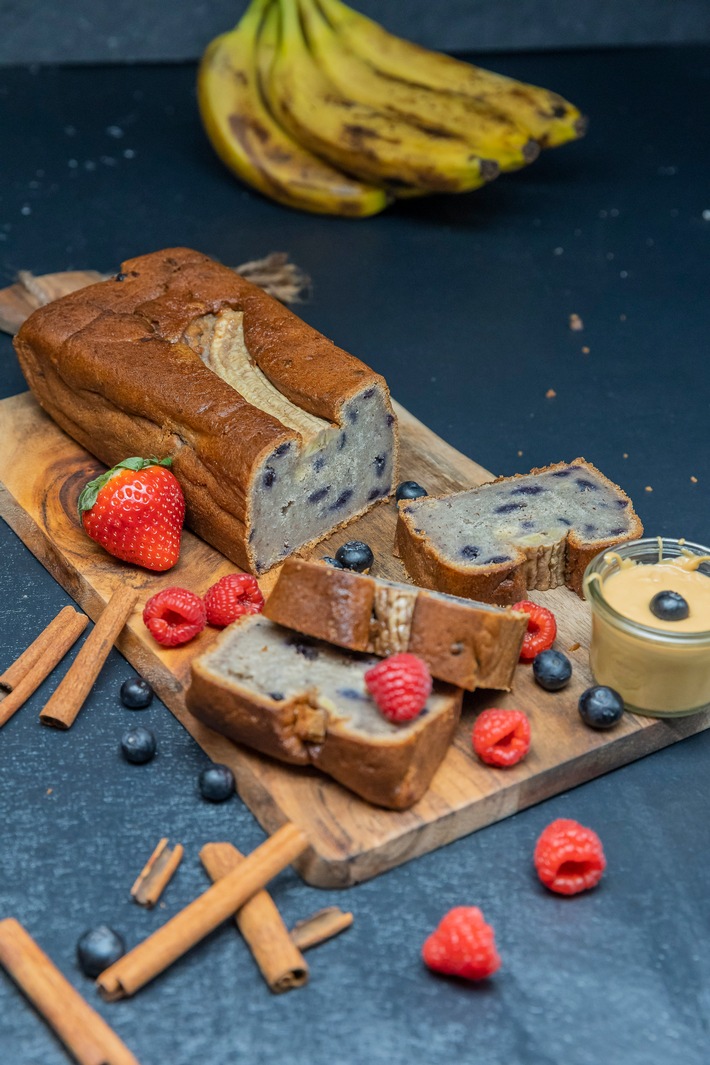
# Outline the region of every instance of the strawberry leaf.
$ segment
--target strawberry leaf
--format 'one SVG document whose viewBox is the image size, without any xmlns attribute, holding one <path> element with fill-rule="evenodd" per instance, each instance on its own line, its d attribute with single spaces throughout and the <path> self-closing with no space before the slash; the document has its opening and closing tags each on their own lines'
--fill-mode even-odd
<svg viewBox="0 0 710 1065">
<path fill-rule="evenodd" d="M 134 455 L 125 459 L 107 471 L 88 482 L 80 494 L 78 501 L 78 509 L 80 521 L 83 512 L 91 510 L 95 504 L 101 490 L 119 470 L 126 469 L 137 472 L 154 465 L 169 467 L 173 460 L 169 457 L 159 459 L 152 457 L 148 459 Z"/>
</svg>

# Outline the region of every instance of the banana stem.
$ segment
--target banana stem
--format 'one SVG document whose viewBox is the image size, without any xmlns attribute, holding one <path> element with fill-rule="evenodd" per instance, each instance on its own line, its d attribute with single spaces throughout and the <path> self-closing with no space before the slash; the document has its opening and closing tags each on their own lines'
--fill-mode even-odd
<svg viewBox="0 0 710 1065">
<path fill-rule="evenodd" d="M 270 4 L 272 0 L 252 0 L 244 13 L 238 24 L 238 29 L 250 30 L 255 33 L 261 23 L 267 8 Z"/>
</svg>

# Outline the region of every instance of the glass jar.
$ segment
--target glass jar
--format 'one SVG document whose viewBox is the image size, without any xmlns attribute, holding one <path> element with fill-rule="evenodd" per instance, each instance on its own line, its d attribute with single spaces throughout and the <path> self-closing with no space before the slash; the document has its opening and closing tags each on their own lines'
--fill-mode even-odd
<svg viewBox="0 0 710 1065">
<path fill-rule="evenodd" d="M 710 709 L 710 630 L 694 632 L 674 632 L 669 628 L 660 629 L 648 626 L 626 617 L 610 605 L 604 597 L 604 581 L 620 569 L 620 560 L 629 560 L 638 564 L 650 564 L 690 555 L 710 556 L 710 549 L 697 544 L 672 539 L 650 538 L 626 543 L 596 556 L 588 565 L 583 580 L 583 590 L 592 610 L 592 631 L 590 649 L 590 664 L 596 683 L 611 687 L 620 693 L 628 710 L 638 714 L 656 717 L 674 717 Z M 699 564 L 698 570 L 708 576 L 708 593 L 710 597 L 710 562 Z"/>
</svg>

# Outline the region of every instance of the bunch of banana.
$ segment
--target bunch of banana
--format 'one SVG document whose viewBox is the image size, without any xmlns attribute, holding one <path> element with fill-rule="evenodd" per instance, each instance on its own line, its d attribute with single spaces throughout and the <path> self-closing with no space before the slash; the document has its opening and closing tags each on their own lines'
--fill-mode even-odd
<svg viewBox="0 0 710 1065">
<path fill-rule="evenodd" d="M 481 69 L 399 39 L 337 0 L 253 0 L 236 28 L 213 41 L 205 52 L 198 75 L 198 101 L 206 131 L 220 157 L 244 181 L 280 202 L 303 210 L 353 216 L 369 216 L 383 209 L 393 197 L 473 190 L 503 171 L 511 171 L 534 161 L 541 147 L 553 146 L 583 134 L 583 120 L 577 109 L 555 94 Z"/>
<path fill-rule="evenodd" d="M 391 199 L 381 188 L 362 183 L 336 169 L 304 148 L 280 126 L 266 106 L 259 84 L 259 60 L 263 71 L 268 69 L 276 45 L 278 28 L 269 18 L 269 26 L 264 26 L 264 15 L 272 0 L 254 0 L 235 29 L 218 37 L 209 44 L 199 68 L 197 90 L 199 108 L 208 137 L 223 162 L 246 183 L 279 202 L 297 209 L 355 217 L 372 215 L 382 210 Z"/>
</svg>

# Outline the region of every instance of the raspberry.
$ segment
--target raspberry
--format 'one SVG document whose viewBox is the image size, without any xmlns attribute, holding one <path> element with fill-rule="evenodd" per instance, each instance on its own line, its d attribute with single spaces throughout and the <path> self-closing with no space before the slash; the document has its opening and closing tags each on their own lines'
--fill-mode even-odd
<svg viewBox="0 0 710 1065">
<path fill-rule="evenodd" d="M 514 765 L 526 755 L 530 747 L 530 726 L 528 718 L 523 712 L 515 710 L 493 709 L 483 710 L 476 720 L 472 734 L 473 750 L 484 763 L 498 767 L 508 767 Z"/>
<path fill-rule="evenodd" d="M 570 819 L 557 819 L 547 826 L 538 839 L 534 853 L 534 864 L 541 882 L 552 891 L 566 895 L 572 895 L 594 887 L 602 877 L 606 863 L 601 841 L 595 832 Z"/>
<path fill-rule="evenodd" d="M 391 721 L 397 723 L 408 721 L 416 717 L 424 707 L 432 689 L 432 679 L 426 663 L 417 656 L 406 652 L 393 655 L 385 659 L 366 672 L 364 677 L 366 685 L 382 714 Z"/>
<path fill-rule="evenodd" d="M 232 573 L 222 578 L 208 589 L 204 597 L 207 622 L 215 627 L 225 627 L 244 615 L 261 613 L 264 605 L 264 598 L 254 577 L 244 573 Z"/>
<path fill-rule="evenodd" d="M 432 970 L 473 980 L 485 979 L 499 969 L 501 962 L 496 949 L 493 928 L 486 923 L 480 908 L 460 906 L 452 909 L 444 916 L 437 928 L 427 939 L 423 945 L 422 954 L 425 964 Z"/>
<path fill-rule="evenodd" d="M 557 631 L 555 616 L 551 611 L 530 601 L 521 601 L 513 605 L 512 609 L 526 613 L 529 617 L 527 630 L 524 637 L 520 655 L 520 662 L 531 662 L 538 653 L 551 647 L 556 637 Z"/>
<path fill-rule="evenodd" d="M 206 622 L 205 606 L 201 598 L 190 591 L 180 587 L 172 587 L 163 590 L 152 597 L 146 602 L 143 612 L 143 621 L 157 642 L 166 647 L 173 647 L 187 642 L 204 629 Z"/>
</svg>

